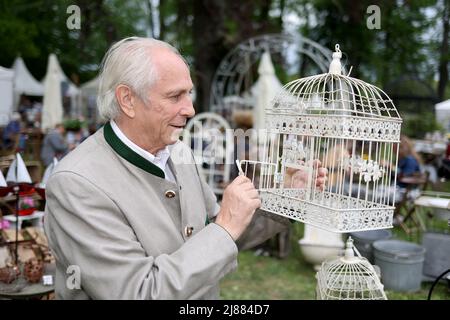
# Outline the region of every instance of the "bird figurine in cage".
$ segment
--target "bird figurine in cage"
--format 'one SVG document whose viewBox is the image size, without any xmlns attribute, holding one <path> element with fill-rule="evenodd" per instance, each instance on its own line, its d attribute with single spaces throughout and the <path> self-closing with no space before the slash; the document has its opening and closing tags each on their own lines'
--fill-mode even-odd
<svg viewBox="0 0 450 320">
<path fill-rule="evenodd" d="M 342 54 L 337 44 L 328 73 L 321 74 L 295 80 L 285 85 L 266 109 L 266 134 L 258 136 L 258 144 L 259 148 L 258 159 L 240 161 L 240 165 L 254 182 L 260 193 L 263 210 L 327 230 L 340 233 L 391 228 L 394 212 L 396 175 L 398 148 L 402 120 L 391 99 L 380 89 L 361 80 L 342 74 L 342 67 L 340 61 Z M 327 181 L 321 185 L 318 180 L 323 178 L 322 170 L 327 170 Z"/>
<path fill-rule="evenodd" d="M 345 256 L 323 262 L 319 270 L 316 275 L 317 281 L 316 293 L 319 300 L 388 300 L 383 289 L 384 288 L 375 269 L 366 258 L 361 256 L 353 244 L 353 240 L 350 236 L 346 243 Z"/>
</svg>

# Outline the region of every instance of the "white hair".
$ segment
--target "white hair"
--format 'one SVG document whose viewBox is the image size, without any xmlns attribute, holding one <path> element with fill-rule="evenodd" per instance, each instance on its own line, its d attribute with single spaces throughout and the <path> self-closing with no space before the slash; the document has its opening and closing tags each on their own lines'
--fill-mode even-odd
<svg viewBox="0 0 450 320">
<path fill-rule="evenodd" d="M 115 96 L 115 90 L 118 85 L 123 84 L 129 86 L 144 102 L 148 103 L 147 98 L 148 89 L 158 78 L 157 72 L 150 53 L 150 49 L 155 48 L 166 48 L 173 52 L 182 58 L 177 49 L 165 42 L 151 38 L 129 37 L 116 43 L 108 50 L 103 59 L 99 79 L 99 89 L 97 101 L 100 116 L 104 120 L 108 120 L 115 119 L 119 114 L 120 107 Z"/>
</svg>

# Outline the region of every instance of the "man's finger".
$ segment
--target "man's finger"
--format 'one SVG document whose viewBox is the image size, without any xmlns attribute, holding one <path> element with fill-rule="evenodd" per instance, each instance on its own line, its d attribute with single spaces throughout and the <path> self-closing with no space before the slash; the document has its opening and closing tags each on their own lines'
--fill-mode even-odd
<svg viewBox="0 0 450 320">
<path fill-rule="evenodd" d="M 255 188 L 254 184 L 250 181 L 246 182 L 240 185 L 240 189 L 241 187 L 243 191 L 247 191 L 250 190 L 255 189 Z"/>
<path fill-rule="evenodd" d="M 315 159 L 313 162 L 313 166 L 316 168 L 320 168 L 322 165 L 321 161 L 319 159 Z"/>
<path fill-rule="evenodd" d="M 237 184 L 238 185 L 248 182 L 251 182 L 250 179 L 243 175 L 240 175 L 234 179 L 233 183 Z"/>
<path fill-rule="evenodd" d="M 323 167 L 322 167 L 318 169 L 317 172 L 318 176 L 322 176 L 323 177 L 327 175 L 328 173 L 328 169 Z"/>
<path fill-rule="evenodd" d="M 250 198 L 255 199 L 259 199 L 259 194 L 257 190 L 255 189 L 253 190 L 247 191 L 247 194 Z"/>
<path fill-rule="evenodd" d="M 258 199 L 253 199 L 251 202 L 251 204 L 255 206 L 257 208 L 259 208 L 261 205 L 261 201 L 258 197 Z"/>
</svg>

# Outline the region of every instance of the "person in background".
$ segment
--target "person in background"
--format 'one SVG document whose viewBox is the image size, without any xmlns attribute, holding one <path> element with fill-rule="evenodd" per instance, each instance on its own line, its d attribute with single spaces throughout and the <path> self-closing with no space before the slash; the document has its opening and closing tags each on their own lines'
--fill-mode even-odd
<svg viewBox="0 0 450 320">
<path fill-rule="evenodd" d="M 54 130 L 50 131 L 45 137 L 43 141 L 43 145 L 41 151 L 41 159 L 43 163 L 46 167 L 52 163 L 54 157 L 56 157 L 58 160 L 65 156 L 69 150 L 69 149 L 64 137 L 65 131 L 65 127 L 61 124 L 57 124 Z"/>
<path fill-rule="evenodd" d="M 10 121 L 7 125 L 4 130 L 2 139 L 3 141 L 3 148 L 6 149 L 17 148 L 19 143 L 19 139 L 22 125 L 21 124 L 21 117 L 19 113 L 18 112 L 14 112 L 11 117 Z"/>
<path fill-rule="evenodd" d="M 398 163 L 397 176 L 398 186 L 402 188 L 406 188 L 406 185 L 400 181 L 402 178 L 412 176 L 417 176 L 421 174 L 421 168 L 422 160 L 421 158 L 414 149 L 413 143 L 406 135 L 401 135 L 400 139 L 399 152 Z"/>
<path fill-rule="evenodd" d="M 42 107 L 43 107 L 41 102 L 34 102 L 33 105 L 32 109 L 30 109 L 29 114 L 26 115 L 29 117 L 29 126 L 33 128 L 40 128 L 41 124 Z"/>
<path fill-rule="evenodd" d="M 444 181 L 450 179 L 450 136 L 447 136 L 447 145 L 445 155 L 442 157 L 441 162 L 438 168 L 438 176 Z"/>
<path fill-rule="evenodd" d="M 32 103 L 30 99 L 26 96 L 25 95 L 21 95 L 20 97 L 20 101 L 18 107 L 18 111 L 24 121 L 26 121 L 26 114 L 29 109 L 32 108 Z"/>
</svg>

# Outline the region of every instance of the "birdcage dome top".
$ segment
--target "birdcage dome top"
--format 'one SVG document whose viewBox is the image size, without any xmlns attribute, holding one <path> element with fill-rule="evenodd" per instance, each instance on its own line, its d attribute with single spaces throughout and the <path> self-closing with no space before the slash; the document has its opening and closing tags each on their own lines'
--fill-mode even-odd
<svg viewBox="0 0 450 320">
<path fill-rule="evenodd" d="M 350 236 L 346 244 L 345 256 L 323 262 L 321 268 L 316 275 L 318 282 L 318 286 L 320 298 L 327 299 L 386 299 L 383 287 L 374 268 L 366 258 L 354 255 L 354 250 L 353 241 Z"/>
<path fill-rule="evenodd" d="M 267 109 L 268 113 L 284 113 L 300 115 L 326 115 L 347 116 L 367 118 L 380 118 L 384 120 L 401 121 L 400 116 L 392 101 L 385 92 L 373 85 L 347 75 L 342 74 L 342 70 L 340 59 L 342 55 L 338 45 L 336 45 L 336 52 L 333 53 L 333 59 L 328 73 L 321 74 L 295 80 L 288 83 L 283 88 L 275 97 L 271 106 Z"/>
</svg>

